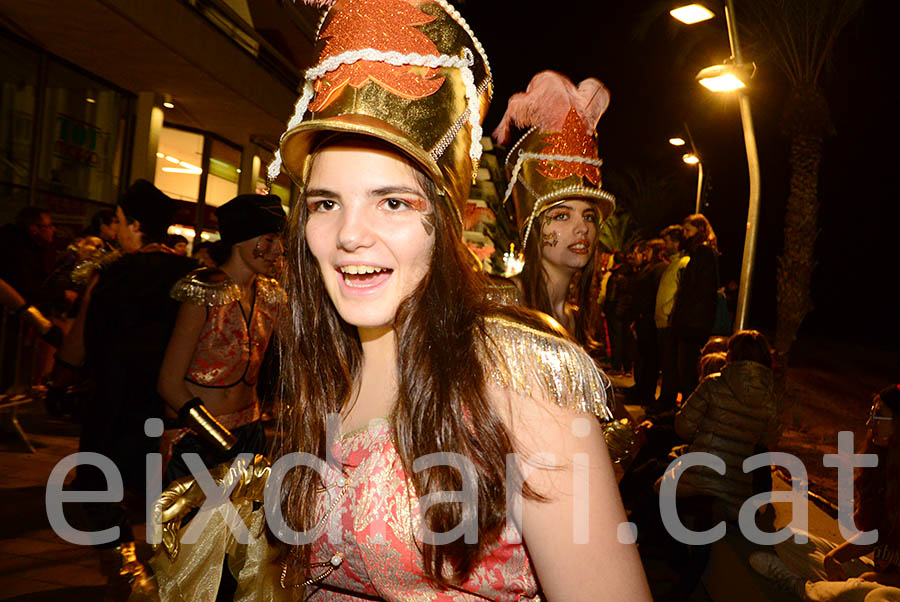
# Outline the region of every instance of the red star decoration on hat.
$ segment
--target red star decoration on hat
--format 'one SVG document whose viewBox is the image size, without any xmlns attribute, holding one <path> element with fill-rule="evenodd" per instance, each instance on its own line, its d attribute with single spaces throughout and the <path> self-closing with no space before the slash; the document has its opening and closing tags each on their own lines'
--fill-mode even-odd
<svg viewBox="0 0 900 602">
<path fill-rule="evenodd" d="M 549 135 L 543 140 L 548 144 L 541 153 L 558 155 L 577 156 L 598 160 L 598 151 L 595 141 L 587 132 L 575 109 L 571 107 L 560 131 Z M 548 178 L 558 180 L 574 175 L 580 176 L 587 179 L 595 186 L 600 186 L 601 182 L 600 170 L 598 166 L 581 162 L 555 161 L 544 160 L 539 163 L 538 172 Z"/>
<path fill-rule="evenodd" d="M 319 39 L 325 41 L 319 62 L 347 51 L 371 48 L 384 52 L 396 51 L 405 54 L 440 55 L 439 51 L 431 39 L 415 27 L 432 22 L 437 18 L 421 11 L 406 0 L 353 0 L 339 4 L 334 8 L 328 24 L 321 33 Z M 372 81 L 396 95 L 410 99 L 423 98 L 436 92 L 443 85 L 444 77 L 437 77 L 438 69 L 409 66 L 396 66 L 378 61 L 361 60 L 351 64 L 345 64 L 326 74 L 315 82 L 316 97 L 309 107 L 312 112 L 322 111 L 333 102 L 347 85 L 357 89 Z"/>
</svg>

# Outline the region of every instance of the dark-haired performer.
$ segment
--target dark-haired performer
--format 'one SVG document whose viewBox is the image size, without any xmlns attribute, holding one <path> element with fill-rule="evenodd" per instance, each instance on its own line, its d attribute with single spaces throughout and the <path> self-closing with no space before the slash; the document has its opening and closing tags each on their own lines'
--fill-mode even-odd
<svg viewBox="0 0 900 602">
<path fill-rule="evenodd" d="M 525 259 L 523 271 L 515 280 L 522 292 L 525 306 L 544 313 L 556 320 L 566 335 L 590 352 L 599 346 L 593 337 L 591 286 L 596 268 L 601 224 L 615 209 L 615 197 L 602 187 L 601 174 L 595 130 L 597 122 L 609 105 L 609 92 L 598 79 L 588 78 L 576 85 L 567 77 L 554 71 L 541 71 L 533 77 L 526 90 L 511 97 L 505 114 L 494 134 L 499 144 L 511 143 L 514 127 L 525 131 L 512 146 L 506 160 L 506 170 L 510 183 L 505 196 L 513 201 Z M 614 411 L 616 420 L 606 423 L 606 438 L 612 458 L 618 462 L 627 458 L 633 446 L 633 432 L 629 414 L 621 406 Z"/>
<path fill-rule="evenodd" d="M 146 436 L 144 426 L 147 418 L 163 418 L 163 402 L 156 391 L 156 382 L 165 347 L 175 321 L 178 304 L 168 296 L 172 285 L 197 265 L 192 259 L 171 253 L 161 244 L 176 210 L 176 202 L 145 180 L 137 180 L 120 201 L 116 209 L 120 225 L 117 235 L 123 253 L 122 257 L 109 256 L 98 268 L 89 283 L 75 323 L 57 354 L 57 368 L 84 369 L 95 387 L 90 402 L 84 410 L 80 451 L 102 454 L 116 463 L 126 489 L 141 496 L 145 495 L 145 455 L 159 451 L 159 438 Z M 110 577 L 109 596 L 114 599 L 130 589 L 144 591 L 153 589 L 145 568 L 135 557 L 134 537 L 122 503 L 97 503 L 84 504 L 85 516 L 93 531 L 119 527 L 119 537 L 101 546 L 104 572 Z M 107 479 L 96 467 L 81 464 L 73 488 L 82 491 L 107 490 Z"/>
<path fill-rule="evenodd" d="M 209 468 L 243 453 L 265 453 L 265 439 L 255 387 L 264 355 L 272 335 L 278 310 L 283 302 L 284 293 L 276 280 L 266 277 L 284 253 L 280 235 L 285 223 L 285 214 L 278 197 L 248 194 L 235 197 L 216 211 L 223 244 L 230 247 L 230 257 L 218 268 L 201 267 L 182 278 L 172 290 L 172 297 L 181 303 L 176 324 L 160 370 L 158 389 L 168 406 L 167 413 L 170 417 L 206 410 L 234 435 L 234 439 L 227 442 L 211 438 L 209 433 L 185 427 L 183 422 L 164 432 L 162 451 L 166 466 L 164 484 L 191 473 L 181 454 L 197 452 Z"/>
</svg>

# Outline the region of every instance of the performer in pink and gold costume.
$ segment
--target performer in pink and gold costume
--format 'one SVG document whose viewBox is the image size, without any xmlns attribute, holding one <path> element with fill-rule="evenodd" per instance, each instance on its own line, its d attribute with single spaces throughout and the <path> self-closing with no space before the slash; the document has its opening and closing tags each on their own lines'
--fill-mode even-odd
<svg viewBox="0 0 900 602">
<path fill-rule="evenodd" d="M 191 473 L 181 457 L 185 453 L 198 453 L 208 467 L 233 459 L 240 452 L 265 453 L 265 440 L 255 388 L 262 360 L 273 333 L 278 312 L 284 302 L 284 293 L 277 281 L 266 276 L 283 253 L 281 236 L 286 216 L 277 196 L 239 195 L 216 210 L 223 243 L 231 247 L 230 255 L 220 268 L 199 267 L 177 282 L 170 296 L 182 303 L 174 330 L 160 369 L 159 392 L 166 401 L 169 427 L 163 434 L 161 446 L 165 468 L 164 484 Z"/>
<path fill-rule="evenodd" d="M 615 209 L 615 197 L 602 187 L 601 164 L 595 130 L 598 121 L 609 105 L 610 93 L 598 79 L 588 78 L 576 85 L 567 77 L 555 71 L 541 71 L 533 77 L 526 90 L 511 97 L 506 112 L 493 134 L 499 144 L 507 145 L 513 141 L 514 130 L 521 130 L 520 136 L 510 148 L 505 164 L 508 185 L 503 203 L 512 201 L 525 259 L 522 273 L 514 279 L 522 294 L 524 305 L 553 317 L 569 336 L 590 352 L 596 347 L 592 329 L 601 318 L 597 305 L 590 297 L 597 259 L 601 224 Z M 614 408 L 616 420 L 603 424 L 607 443 L 614 461 L 619 462 L 628 459 L 634 446 L 633 421 L 623 405 Z"/>
<path fill-rule="evenodd" d="M 318 33 L 319 62 L 306 72 L 306 86 L 280 143 L 280 162 L 303 192 L 291 211 L 285 283 L 289 312 L 281 333 L 284 391 L 271 467 L 263 457 L 212 470 L 249 528 L 249 543 L 239 545 L 215 510 L 197 515 L 211 517 L 197 543 L 180 545 L 179 518 L 206 499 L 201 487 L 191 478 L 175 481 L 158 502 L 165 551 L 154 560 L 163 600 L 204 600 L 226 551 L 239 582 L 236 600 L 596 600 L 647 601 L 649 593 L 635 546 L 630 541 L 606 446 L 595 415 L 607 416 L 608 380 L 578 346 L 545 330 L 535 313 L 491 302 L 487 277 L 475 270 L 461 238 L 463 211 L 481 153 L 481 122 L 491 96 L 491 74 L 485 52 L 457 11 L 444 0 L 339 0 L 328 3 Z"/>
</svg>

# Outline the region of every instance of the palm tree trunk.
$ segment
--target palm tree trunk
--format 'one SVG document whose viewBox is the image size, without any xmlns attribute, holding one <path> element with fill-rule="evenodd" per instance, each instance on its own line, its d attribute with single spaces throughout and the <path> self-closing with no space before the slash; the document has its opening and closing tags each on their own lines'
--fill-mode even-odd
<svg viewBox="0 0 900 602">
<path fill-rule="evenodd" d="M 791 135 L 791 149 L 789 159 L 791 171 L 790 190 L 786 205 L 783 253 L 778 259 L 777 276 L 777 321 L 774 345 L 776 353 L 776 388 L 781 395 L 785 392 L 788 354 L 804 319 L 813 308 L 811 297 L 811 277 L 816 264 L 814 256 L 815 243 L 819 232 L 818 221 L 819 205 L 818 194 L 819 172 L 822 159 L 824 138 L 832 129 L 827 103 L 820 89 L 815 88 L 802 91 L 794 91 L 788 101 L 785 113 L 786 131 Z"/>
<path fill-rule="evenodd" d="M 777 321 L 775 341 L 776 351 L 781 355 L 787 354 L 805 317 L 812 308 L 810 289 L 812 272 L 816 264 L 814 257 L 814 247 L 818 232 L 818 220 L 819 204 L 817 192 L 824 137 L 798 133 L 792 138 L 790 156 L 791 174 L 790 193 L 787 201 L 783 253 L 778 262 L 777 277 Z"/>
</svg>

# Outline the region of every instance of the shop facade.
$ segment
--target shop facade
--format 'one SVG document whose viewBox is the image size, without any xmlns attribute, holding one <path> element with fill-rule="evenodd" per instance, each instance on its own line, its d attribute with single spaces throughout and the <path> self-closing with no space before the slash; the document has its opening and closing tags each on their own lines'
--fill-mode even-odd
<svg viewBox="0 0 900 602">
<path fill-rule="evenodd" d="M 7 18 L 0 27 L 0 223 L 10 222 L 22 207 L 30 205 L 48 209 L 57 225 L 61 245 L 82 231 L 96 211 L 112 207 L 129 185 L 139 177 L 150 181 L 180 203 L 173 232 L 185 235 L 191 242 L 198 233 L 208 240 L 217 238 L 214 209 L 239 193 L 272 192 L 288 206 L 293 188 L 286 176 L 266 183 L 264 174 L 296 95 L 301 73 L 294 63 L 305 60 L 301 50 L 309 45 L 309 32 L 297 33 L 304 17 L 291 16 L 296 26 L 281 37 L 300 41 L 289 62 L 252 27 L 271 21 L 292 22 L 285 14 L 265 15 L 245 2 L 210 0 L 197 2 L 165 1 L 151 11 L 138 4 L 113 5 L 92 0 L 65 3 L 37 1 L 25 4 L 0 2 Z M 65 26 L 77 16 L 79 27 Z"/>
</svg>

